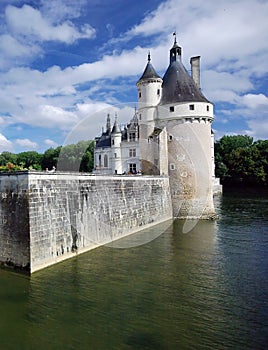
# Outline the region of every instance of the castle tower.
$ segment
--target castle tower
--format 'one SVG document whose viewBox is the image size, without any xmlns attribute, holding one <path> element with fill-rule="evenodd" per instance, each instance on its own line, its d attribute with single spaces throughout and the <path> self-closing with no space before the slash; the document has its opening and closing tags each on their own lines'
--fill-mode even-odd
<svg viewBox="0 0 268 350">
<path fill-rule="evenodd" d="M 112 167 L 112 172 L 115 174 L 121 174 L 122 172 L 121 146 L 122 136 L 121 131 L 118 125 L 117 121 L 117 117 L 115 117 L 115 119 L 113 127 L 111 133 L 111 150 L 113 162 Z"/>
<path fill-rule="evenodd" d="M 174 217 L 195 219 L 200 218 L 210 218 L 214 216 L 212 181 L 213 172 L 212 165 L 211 134 L 211 124 L 213 120 L 213 104 L 208 101 L 202 93 L 200 88 L 199 65 L 199 58 L 194 58 L 191 60 L 193 72 L 191 77 L 182 63 L 181 55 L 183 50 L 177 43 L 175 35 L 174 44 L 170 51 L 170 64 L 163 78 L 161 102 L 158 107 L 158 117 L 156 126 L 163 130 L 166 126 L 168 143 L 168 168 L 173 206 L 173 213 Z"/>
<path fill-rule="evenodd" d="M 162 81 L 161 77 L 157 74 L 151 62 L 151 57 L 149 52 L 148 57 L 148 62 L 143 73 L 141 77 L 138 81 L 136 85 L 138 90 L 138 109 L 140 138 L 139 141 L 140 151 L 141 167 L 143 172 L 148 174 L 155 173 L 155 146 L 154 142 L 150 142 L 151 138 L 149 137 L 153 135 L 155 124 L 155 120 L 157 116 L 157 106 L 161 100 L 162 90 Z"/>
</svg>

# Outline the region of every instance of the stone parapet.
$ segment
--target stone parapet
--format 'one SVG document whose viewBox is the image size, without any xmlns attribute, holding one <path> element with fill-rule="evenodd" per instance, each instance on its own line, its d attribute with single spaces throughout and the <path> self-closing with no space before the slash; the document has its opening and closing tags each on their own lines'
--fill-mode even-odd
<svg viewBox="0 0 268 350">
<path fill-rule="evenodd" d="M 5 265 L 17 267 L 25 269 L 31 273 L 60 261 L 70 258 L 77 254 L 87 251 L 101 245 L 108 243 L 152 225 L 159 223 L 172 218 L 172 207 L 169 186 L 169 181 L 167 177 L 147 176 L 101 176 L 85 174 L 65 173 L 29 172 L 19 173 L 0 175 L 1 200 L 0 205 L 1 222 L 0 227 L 0 262 Z"/>
</svg>

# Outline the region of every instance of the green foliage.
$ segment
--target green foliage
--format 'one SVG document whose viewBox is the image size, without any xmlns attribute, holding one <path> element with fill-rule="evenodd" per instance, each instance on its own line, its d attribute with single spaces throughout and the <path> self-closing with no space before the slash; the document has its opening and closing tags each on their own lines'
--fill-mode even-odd
<svg viewBox="0 0 268 350">
<path fill-rule="evenodd" d="M 5 165 L 8 163 L 17 164 L 17 155 L 10 152 L 2 152 L 0 155 L 0 165 L 6 166 Z"/>
<path fill-rule="evenodd" d="M 22 152 L 17 155 L 17 164 L 24 168 L 30 169 L 41 170 L 41 165 L 43 157 L 43 155 L 35 151 L 28 151 L 26 152 Z"/>
<path fill-rule="evenodd" d="M 222 184 L 258 186 L 268 186 L 268 141 L 263 141 L 261 140 L 253 143 L 253 139 L 248 136 L 239 135 L 237 136 L 225 136 L 223 137 L 215 143 L 215 166 L 216 176 L 220 177 Z"/>
<path fill-rule="evenodd" d="M 94 165 L 93 163 L 94 141 L 81 141 L 76 144 L 67 145 L 62 147 L 59 158 L 58 168 L 61 170 L 71 171 L 90 172 L 92 171 Z"/>
<path fill-rule="evenodd" d="M 52 148 L 50 148 L 44 152 L 41 164 L 41 168 L 44 170 L 48 169 L 52 169 L 52 167 L 57 165 L 59 155 L 62 147 L 60 146 L 54 149 Z"/>
<path fill-rule="evenodd" d="M 40 154 L 35 151 L 29 151 L 16 154 L 9 152 L 2 152 L 0 155 L 0 171 L 33 170 L 49 170 L 59 165 L 59 170 L 65 171 L 69 171 L 92 172 L 94 165 L 94 141 L 81 141 L 76 144 L 69 145 L 63 146 L 65 147 L 60 146 L 56 148 L 50 148 L 43 153 L 45 154 Z"/>
<path fill-rule="evenodd" d="M 5 165 L 1 165 L 0 168 L 0 172 L 8 172 L 17 171 L 26 170 L 24 169 L 23 168 L 23 167 L 16 165 L 12 163 L 9 162 Z"/>
</svg>

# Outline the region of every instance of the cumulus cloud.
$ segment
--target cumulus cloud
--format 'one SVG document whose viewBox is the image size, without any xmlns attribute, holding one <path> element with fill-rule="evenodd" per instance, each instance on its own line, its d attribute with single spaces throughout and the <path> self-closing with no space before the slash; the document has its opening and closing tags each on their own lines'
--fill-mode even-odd
<svg viewBox="0 0 268 350">
<path fill-rule="evenodd" d="M 69 44 L 74 42 L 75 40 L 83 38 L 91 38 L 95 36 L 95 29 L 88 24 L 84 24 L 80 29 L 81 30 L 77 29 L 71 21 L 64 21 L 63 23 L 55 25 L 49 21 L 49 19 L 43 17 L 41 12 L 28 5 L 24 5 L 20 8 L 10 5 L 6 9 L 6 20 L 9 28 L 13 33 L 17 34 L 22 34 L 23 36 L 27 36 L 33 39 L 44 41 L 60 41 Z"/>
<path fill-rule="evenodd" d="M 224 103 L 228 107 L 217 110 L 216 120 L 224 120 L 226 127 L 235 115 L 247 122 L 250 129 L 257 131 L 256 120 L 267 111 L 267 96 L 254 92 L 260 79 L 267 74 L 268 51 L 267 46 L 268 25 L 266 18 L 268 3 L 260 0 L 244 0 L 217 2 L 210 0 L 201 3 L 197 0 L 187 1 L 168 0 L 160 4 L 158 8 L 144 17 L 140 22 L 124 33 L 119 38 L 115 38 L 107 43 L 108 50 L 97 60 L 86 63 L 61 67 L 56 65 L 40 70 L 14 64 L 13 68 L 0 74 L 1 98 L 1 114 L 9 113 L 14 123 L 21 123 L 44 128 L 58 128 L 66 133 L 88 116 L 98 112 L 102 113 L 112 102 L 116 103 L 122 96 L 126 96 L 130 90 L 135 97 L 135 77 L 140 76 L 145 66 L 148 50 L 152 52 L 152 63 L 161 75 L 167 67 L 169 59 L 169 50 L 173 41 L 172 32 L 176 29 L 178 43 L 183 47 L 183 62 L 189 70 L 189 57 L 201 54 L 201 84 L 203 92 L 210 101 L 217 103 Z M 42 0 L 39 9 L 26 5 L 19 8 L 11 5 L 7 7 L 5 16 L 10 33 L 0 35 L 1 55 L 20 61 L 40 53 L 38 43 L 53 41 L 69 44 L 81 38 L 94 39 L 95 31 L 89 24 L 77 25 L 72 19 L 79 18 L 84 0 L 77 0 L 74 7 L 68 2 L 59 0 L 51 1 Z M 90 121 L 90 129 L 93 136 L 99 133 L 103 124 L 103 113 L 99 120 Z M 129 41 L 128 45 L 116 46 L 122 40 Z M 104 22 L 104 31 L 113 29 L 110 24 L 105 28 Z M 111 51 L 114 44 L 118 50 Z"/>
<path fill-rule="evenodd" d="M 7 151 L 12 151 L 13 149 L 13 145 L 11 141 L 7 139 L 4 135 L 0 133 L 0 152 Z"/>
<path fill-rule="evenodd" d="M 248 134 L 253 137 L 254 137 L 255 140 L 262 139 L 268 139 L 268 121 L 267 117 L 265 118 L 261 117 L 261 118 L 249 120 L 248 123 L 249 129 Z"/>
<path fill-rule="evenodd" d="M 255 109 L 264 106 L 268 107 L 268 97 L 263 94 L 247 94 L 243 96 L 242 101 L 243 103 L 246 107 Z"/>
<path fill-rule="evenodd" d="M 46 146 L 53 147 L 53 148 L 58 146 L 57 142 L 54 141 L 50 139 L 45 139 L 44 142 Z"/>
<path fill-rule="evenodd" d="M 35 149 L 39 146 L 38 145 L 37 143 L 30 140 L 26 138 L 27 139 L 17 139 L 16 138 L 15 143 L 18 145 L 24 148 L 31 149 Z"/>
</svg>

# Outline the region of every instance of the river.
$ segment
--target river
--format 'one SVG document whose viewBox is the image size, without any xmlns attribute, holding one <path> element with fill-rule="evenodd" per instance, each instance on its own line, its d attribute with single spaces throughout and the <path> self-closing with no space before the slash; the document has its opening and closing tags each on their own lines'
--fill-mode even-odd
<svg viewBox="0 0 268 350">
<path fill-rule="evenodd" d="M 160 235 L 148 243 L 123 249 L 104 246 L 36 273 L 30 277 L 5 270 L 0 270 L 0 350 L 53 349 L 91 349 L 95 350 L 108 349 L 150 349 L 154 350 L 185 349 L 249 349 L 258 350 L 267 349 L 268 339 L 268 199 L 264 197 L 223 196 L 217 200 L 219 220 L 215 222 L 209 221 L 199 221 L 190 232 L 185 233 L 185 222 L 175 221 Z M 153 228 L 157 234 L 158 227 Z"/>
</svg>

